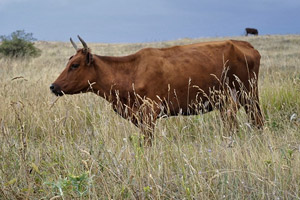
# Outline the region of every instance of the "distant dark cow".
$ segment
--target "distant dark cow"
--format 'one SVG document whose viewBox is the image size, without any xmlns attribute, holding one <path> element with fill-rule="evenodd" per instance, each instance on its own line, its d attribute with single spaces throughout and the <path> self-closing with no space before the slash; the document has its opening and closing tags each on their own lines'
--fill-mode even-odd
<svg viewBox="0 0 300 200">
<path fill-rule="evenodd" d="M 228 121 L 235 120 L 236 113 L 241 104 L 249 116 L 253 125 L 259 128 L 263 127 L 263 119 L 259 103 L 257 81 L 260 62 L 260 54 L 248 42 L 231 40 L 225 41 L 207 42 L 167 48 L 145 48 L 134 54 L 122 57 L 103 56 L 92 54 L 86 43 L 78 36 L 84 48 L 78 50 L 71 38 L 70 40 L 76 50 L 76 55 L 70 57 L 68 64 L 64 70 L 50 87 L 51 91 L 58 96 L 65 94 L 73 94 L 90 91 L 104 98 L 112 104 L 115 111 L 124 118 L 129 120 L 142 130 L 146 141 L 151 141 L 156 120 L 161 117 L 181 115 L 191 115 L 205 113 L 216 109 L 220 110 L 222 119 Z"/>
<path fill-rule="evenodd" d="M 254 28 L 247 28 L 245 29 L 246 33 L 246 37 L 247 36 L 249 35 L 247 34 L 258 35 L 258 30 Z"/>
</svg>

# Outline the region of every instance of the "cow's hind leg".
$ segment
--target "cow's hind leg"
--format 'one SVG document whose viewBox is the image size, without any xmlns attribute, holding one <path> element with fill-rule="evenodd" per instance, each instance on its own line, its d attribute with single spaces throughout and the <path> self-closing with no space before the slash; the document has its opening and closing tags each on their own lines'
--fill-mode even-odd
<svg viewBox="0 0 300 200">
<path fill-rule="evenodd" d="M 244 105 L 243 105 L 247 114 L 249 116 L 252 126 L 253 124 L 256 128 L 261 129 L 263 128 L 264 122 L 263 116 L 261 110 L 259 103 L 258 97 L 253 99 L 248 99 L 246 100 Z"/>
<path fill-rule="evenodd" d="M 251 88 L 249 93 L 244 93 L 243 97 L 242 98 L 241 103 L 245 110 L 249 118 L 252 125 L 259 129 L 262 129 L 264 125 L 264 120 L 261 109 L 259 103 L 259 99 L 257 87 L 258 86 Z"/>
</svg>

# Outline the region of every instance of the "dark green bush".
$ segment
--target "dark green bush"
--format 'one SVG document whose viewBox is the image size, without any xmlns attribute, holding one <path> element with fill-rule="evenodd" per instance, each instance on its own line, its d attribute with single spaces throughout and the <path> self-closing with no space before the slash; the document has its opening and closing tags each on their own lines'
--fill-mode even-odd
<svg viewBox="0 0 300 200">
<path fill-rule="evenodd" d="M 18 30 L 14 32 L 9 36 L 0 36 L 0 38 L 2 42 L 0 46 L 0 54 L 6 57 L 22 58 L 33 57 L 37 57 L 41 55 L 41 50 L 35 47 L 33 41 L 37 40 L 31 36 L 34 34 L 30 33 L 27 33 L 26 34 L 24 30 Z"/>
</svg>

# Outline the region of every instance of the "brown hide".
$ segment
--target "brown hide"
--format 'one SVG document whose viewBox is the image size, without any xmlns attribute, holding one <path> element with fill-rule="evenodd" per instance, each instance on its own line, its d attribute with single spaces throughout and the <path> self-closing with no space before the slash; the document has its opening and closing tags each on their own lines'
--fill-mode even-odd
<svg viewBox="0 0 300 200">
<path fill-rule="evenodd" d="M 251 118 L 254 125 L 262 128 L 263 121 L 258 99 L 257 80 L 260 62 L 260 54 L 247 42 L 230 40 L 228 41 L 209 42 L 166 48 L 149 48 L 143 49 L 134 54 L 123 57 L 112 57 L 93 55 L 88 51 L 81 49 L 71 58 L 65 69 L 50 88 L 55 95 L 73 94 L 81 92 L 92 91 L 112 103 L 114 110 L 123 117 L 132 121 L 135 125 L 139 126 L 147 137 L 151 137 L 154 125 L 156 119 L 162 116 L 186 115 L 204 113 L 216 108 L 224 111 L 221 99 L 217 94 L 225 94 L 227 104 L 232 98 L 235 104 L 242 105 Z M 92 58 L 92 62 L 88 65 L 87 57 Z M 243 98 L 245 96 L 250 98 Z"/>
</svg>

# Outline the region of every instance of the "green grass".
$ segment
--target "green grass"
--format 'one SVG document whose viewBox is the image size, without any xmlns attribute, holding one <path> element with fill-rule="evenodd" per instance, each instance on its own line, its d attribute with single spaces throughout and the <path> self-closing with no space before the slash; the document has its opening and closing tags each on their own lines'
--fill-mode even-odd
<svg viewBox="0 0 300 200">
<path fill-rule="evenodd" d="M 261 105 L 267 122 L 262 131 L 252 130 L 247 125 L 247 117 L 242 108 L 238 114 L 239 131 L 229 139 L 222 136 L 227 134 L 218 112 L 213 112 L 203 115 L 187 117 L 173 117 L 159 120 L 155 129 L 155 139 L 152 147 L 141 147 L 139 130 L 133 125 L 115 114 L 107 102 L 93 94 L 85 94 L 65 96 L 58 99 L 50 93 L 49 86 L 64 68 L 69 57 L 75 53 L 70 43 L 39 42 L 35 45 L 43 51 L 41 57 L 29 61 L 0 59 L 0 199 L 165 199 L 300 199 L 300 48 L 300 36 L 296 35 L 277 36 L 240 37 L 235 39 L 249 40 L 262 54 L 259 83 Z M 102 55 L 126 55 L 144 47 L 162 47 L 211 40 L 219 40 L 225 38 L 187 39 L 175 41 L 139 44 L 89 44 L 93 52 Z"/>
</svg>

